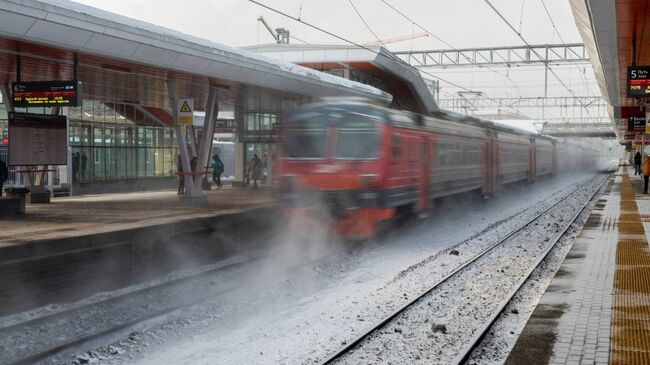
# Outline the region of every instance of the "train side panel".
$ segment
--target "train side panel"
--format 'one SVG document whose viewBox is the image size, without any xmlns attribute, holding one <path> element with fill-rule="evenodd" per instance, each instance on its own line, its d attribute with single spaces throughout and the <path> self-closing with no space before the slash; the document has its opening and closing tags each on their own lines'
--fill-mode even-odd
<svg viewBox="0 0 650 365">
<path fill-rule="evenodd" d="M 554 170 L 553 163 L 554 160 L 553 155 L 553 143 L 549 140 L 537 138 L 535 142 L 536 149 L 535 170 L 536 176 L 541 176 L 545 175 L 552 174 Z"/>
<path fill-rule="evenodd" d="M 531 144 L 528 137 L 519 135 L 501 132 L 498 136 L 499 152 L 499 173 L 498 180 L 500 185 L 511 183 L 519 181 L 524 181 L 529 179 L 530 169 L 530 150 Z"/>
</svg>

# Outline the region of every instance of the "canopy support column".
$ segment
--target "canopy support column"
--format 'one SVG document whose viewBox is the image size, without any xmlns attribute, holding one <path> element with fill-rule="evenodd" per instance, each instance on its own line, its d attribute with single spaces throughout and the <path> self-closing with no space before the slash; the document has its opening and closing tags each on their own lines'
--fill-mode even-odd
<svg viewBox="0 0 650 365">
<path fill-rule="evenodd" d="M 178 110 L 175 86 L 175 81 L 172 79 L 167 80 L 167 85 L 175 131 L 183 170 L 183 175 L 179 175 L 179 179 L 184 179 L 185 193 L 181 196 L 181 200 L 185 199 L 189 199 L 191 205 L 196 205 L 191 200 L 197 200 L 196 204 L 200 205 L 205 203 L 205 196 L 202 190 L 194 188 L 194 179 L 200 180 L 199 175 L 192 175 L 191 165 L 186 134 L 184 126 L 179 125 L 178 120 Z"/>
<path fill-rule="evenodd" d="M 212 144 L 215 126 L 216 118 L 218 114 L 217 87 L 210 87 L 206 107 L 206 112 L 200 141 L 198 147 L 197 166 L 197 170 L 204 171 L 203 169 L 207 166 L 212 148 Z M 202 179 L 195 179 L 194 184 L 195 189 L 201 189 Z"/>
</svg>

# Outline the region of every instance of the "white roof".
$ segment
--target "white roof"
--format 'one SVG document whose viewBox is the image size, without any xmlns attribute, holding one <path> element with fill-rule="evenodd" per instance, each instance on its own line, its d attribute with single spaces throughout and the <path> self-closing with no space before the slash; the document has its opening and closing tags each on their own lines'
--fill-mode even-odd
<svg viewBox="0 0 650 365">
<path fill-rule="evenodd" d="M 118 59 L 161 68 L 212 77 L 239 83 L 254 85 L 311 96 L 351 95 L 386 101 L 390 101 L 392 96 L 376 88 L 289 63 L 271 59 L 252 52 L 209 41 L 159 26 L 65 0 L 0 0 L 0 36 L 59 47 L 80 52 Z"/>
<path fill-rule="evenodd" d="M 340 63 L 369 62 L 381 69 L 403 80 L 413 91 L 418 102 L 427 113 L 434 113 L 440 110 L 419 72 L 414 68 L 395 56 L 388 50 L 382 47 L 376 46 L 361 48 L 351 45 L 335 45 L 268 44 L 245 47 L 245 48 L 280 60 L 295 63 L 312 63 L 329 62 Z"/>
</svg>

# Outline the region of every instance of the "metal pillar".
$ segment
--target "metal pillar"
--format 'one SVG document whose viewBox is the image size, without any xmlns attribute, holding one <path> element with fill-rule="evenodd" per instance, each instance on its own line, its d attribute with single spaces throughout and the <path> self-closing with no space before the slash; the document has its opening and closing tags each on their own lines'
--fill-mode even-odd
<svg viewBox="0 0 650 365">
<path fill-rule="evenodd" d="M 173 79 L 167 80 L 168 95 L 169 95 L 172 112 L 172 117 L 174 122 L 175 132 L 177 139 L 183 170 L 186 173 L 191 171 L 191 167 L 187 141 L 184 128 L 178 124 L 178 111 L 175 87 L 175 83 Z M 183 175 L 178 178 L 183 178 L 186 189 L 186 196 L 191 197 L 196 193 L 193 188 L 193 175 Z M 202 191 L 201 191 L 199 196 L 203 195 Z"/>
<path fill-rule="evenodd" d="M 216 118 L 218 114 L 217 89 L 214 87 L 210 87 L 206 107 L 206 113 L 202 133 L 202 138 L 198 147 L 197 166 L 197 170 L 203 171 L 208 162 L 212 148 L 212 142 L 214 133 Z M 194 189 L 201 189 L 202 181 L 201 177 L 194 180 Z"/>
<path fill-rule="evenodd" d="M 189 135 L 189 140 L 191 152 L 191 156 L 195 157 L 199 157 L 197 155 L 197 148 L 196 131 L 194 125 L 190 126 L 188 126 L 187 131 Z"/>
</svg>

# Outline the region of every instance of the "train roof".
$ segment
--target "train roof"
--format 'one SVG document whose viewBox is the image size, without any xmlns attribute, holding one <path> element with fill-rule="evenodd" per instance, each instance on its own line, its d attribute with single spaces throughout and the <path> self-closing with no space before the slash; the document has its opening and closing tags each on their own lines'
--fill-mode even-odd
<svg viewBox="0 0 650 365">
<path fill-rule="evenodd" d="M 484 119 L 444 110 L 426 116 L 409 112 L 392 109 L 362 100 L 358 99 L 329 99 L 322 101 L 305 105 L 296 111 L 287 121 L 288 124 L 301 122 L 299 116 L 303 116 L 307 113 L 321 112 L 324 110 L 339 111 L 343 110 L 350 112 L 364 114 L 382 119 L 387 125 L 395 124 L 391 118 L 385 118 L 388 113 L 408 115 L 411 122 L 408 126 L 405 122 L 399 122 L 400 126 L 410 127 L 415 129 L 419 129 L 423 128 L 422 122 L 417 121 L 423 117 L 428 123 L 435 123 L 436 120 L 441 120 L 475 126 L 481 128 L 504 132 L 519 135 L 557 141 L 557 138 L 546 135 L 535 133 L 519 128 L 503 125 Z"/>
</svg>

